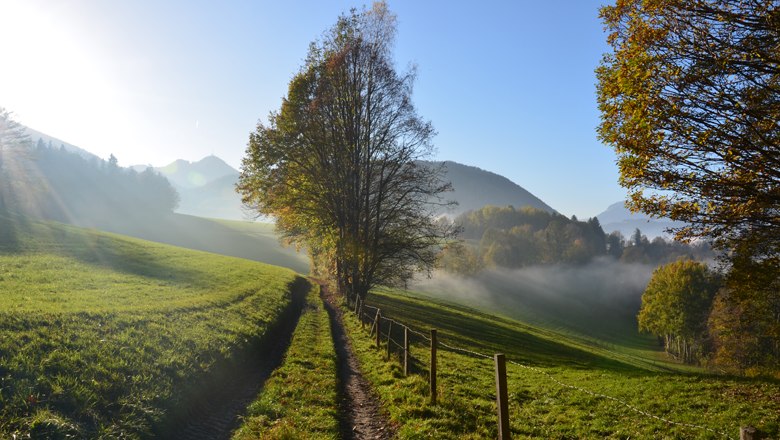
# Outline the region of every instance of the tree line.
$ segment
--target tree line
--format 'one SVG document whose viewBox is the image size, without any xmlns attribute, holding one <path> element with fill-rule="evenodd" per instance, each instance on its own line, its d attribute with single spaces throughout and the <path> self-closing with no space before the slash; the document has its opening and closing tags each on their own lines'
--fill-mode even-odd
<svg viewBox="0 0 780 440">
<path fill-rule="evenodd" d="M 178 194 L 165 177 L 150 169 L 140 172 L 119 167 L 117 159 L 113 155 L 106 161 L 95 157 L 89 158 L 67 150 L 63 145 L 57 146 L 39 139 L 35 143 L 26 135 L 23 127 L 14 121 L 9 112 L 0 108 L 0 210 L 27 214 L 36 217 L 83 225 L 103 225 L 111 223 L 112 219 L 124 219 L 131 215 L 138 218 L 148 218 L 172 212 L 178 204 Z"/>
<path fill-rule="evenodd" d="M 609 256 L 621 262 L 657 265 L 683 257 L 705 259 L 714 257 L 711 248 L 705 243 L 692 245 L 656 237 L 651 241 L 637 229 L 633 235 L 627 238 L 617 231 L 608 234 L 604 232 L 596 217 L 583 221 L 527 206 L 519 208 L 512 207 L 487 206 L 461 215 L 454 220 L 455 225 L 461 229 L 463 241 L 446 246 L 440 254 L 439 263 L 444 270 L 465 275 L 473 274 L 485 268 L 498 267 L 514 269 L 534 265 L 557 264 L 585 264 L 597 257 Z"/>
</svg>

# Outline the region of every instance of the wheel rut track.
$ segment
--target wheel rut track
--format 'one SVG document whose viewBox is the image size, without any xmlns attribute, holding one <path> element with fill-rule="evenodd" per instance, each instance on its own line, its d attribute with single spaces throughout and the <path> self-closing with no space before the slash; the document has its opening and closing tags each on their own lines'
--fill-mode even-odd
<svg viewBox="0 0 780 440">
<path fill-rule="evenodd" d="M 292 289 L 292 303 L 280 319 L 280 324 L 269 332 L 266 342 L 242 362 L 241 367 L 225 373 L 226 377 L 217 383 L 208 384 L 209 391 L 194 398 L 194 402 L 187 402 L 190 409 L 173 424 L 174 428 L 162 434 L 161 438 L 168 438 L 176 440 L 212 440 L 230 439 L 232 432 L 240 426 L 241 416 L 245 414 L 247 407 L 254 401 L 273 371 L 281 365 L 304 307 L 307 288 L 299 285 Z"/>
<path fill-rule="evenodd" d="M 337 356 L 337 366 L 339 378 L 339 421 L 341 438 L 345 440 L 358 440 L 369 439 L 388 440 L 395 437 L 394 430 L 382 410 L 380 402 L 369 383 L 361 373 L 360 366 L 344 328 L 342 317 L 342 311 L 337 305 L 337 298 L 325 286 L 321 285 L 321 295 L 330 319 L 330 324 Z"/>
</svg>

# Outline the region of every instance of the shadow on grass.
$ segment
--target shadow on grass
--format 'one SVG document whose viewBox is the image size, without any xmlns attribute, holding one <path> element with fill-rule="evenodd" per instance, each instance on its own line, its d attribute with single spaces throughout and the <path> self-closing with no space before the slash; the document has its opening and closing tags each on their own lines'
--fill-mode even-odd
<svg viewBox="0 0 780 440">
<path fill-rule="evenodd" d="M 121 219 L 82 225 L 152 241 L 246 259 L 289 268 L 299 273 L 308 273 L 309 269 L 307 260 L 292 249 L 282 247 L 275 235 L 270 234 L 266 236 L 245 231 L 238 227 L 232 228 L 220 221 L 180 214 L 169 214 L 149 220 L 136 212 Z"/>
<path fill-rule="evenodd" d="M 197 378 L 188 378 L 188 382 L 182 401 L 170 408 L 166 417 L 156 429 L 159 438 L 196 440 L 203 439 L 229 439 L 233 431 L 238 428 L 249 404 L 256 399 L 270 376 L 283 362 L 306 301 L 306 296 L 313 285 L 304 277 L 296 277 L 288 285 L 291 301 L 265 333 L 235 348 L 232 356 L 218 363 L 209 373 Z"/>
<path fill-rule="evenodd" d="M 193 283 L 204 275 L 197 271 L 166 261 L 166 253 L 158 253 L 143 244 L 104 234 L 96 233 L 52 222 L 32 220 L 25 216 L 9 213 L 0 214 L 0 251 L 15 254 L 43 252 L 73 259 L 86 264 L 128 274 L 169 281 Z"/>
<path fill-rule="evenodd" d="M 29 230 L 29 220 L 23 216 L 8 212 L 0 208 L 0 252 L 19 252 L 21 249 L 20 234 L 24 234 L 24 231 Z"/>
</svg>

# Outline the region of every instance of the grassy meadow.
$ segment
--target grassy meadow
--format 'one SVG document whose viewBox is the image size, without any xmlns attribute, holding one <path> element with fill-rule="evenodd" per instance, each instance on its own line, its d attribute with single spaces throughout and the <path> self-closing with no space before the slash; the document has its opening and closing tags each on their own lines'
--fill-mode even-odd
<svg viewBox="0 0 780 440">
<path fill-rule="evenodd" d="M 506 353 L 508 375 L 512 438 L 541 438 L 558 439 L 581 438 L 649 438 L 670 439 L 693 438 L 739 438 L 739 426 L 754 425 L 775 439 L 780 435 L 780 385 L 777 381 L 726 377 L 678 369 L 672 363 L 658 363 L 631 353 L 599 349 L 554 332 L 486 314 L 469 308 L 419 298 L 406 292 L 380 289 L 370 295 L 368 303 L 382 308 L 382 313 L 426 334 L 430 328 L 437 328 L 440 342 L 491 356 L 495 353 Z M 416 360 L 413 373 L 405 378 L 397 360 L 385 361 L 386 349 L 377 350 L 353 313 L 348 315 L 347 326 L 367 378 L 372 382 L 403 439 L 432 438 L 482 439 L 497 437 L 493 360 L 439 347 L 438 404 L 430 405 L 427 378 L 430 352 L 428 342 L 415 334 L 411 351 Z M 637 411 L 642 411 L 676 423 L 670 423 Z M 400 340 L 400 332 L 393 337 Z"/>
<path fill-rule="evenodd" d="M 187 404 L 212 380 L 269 338 L 291 304 L 293 290 L 304 291 L 309 285 L 291 270 L 240 259 L 187 250 L 59 224 L 32 221 L 22 217 L 0 216 L 0 365 L 0 438 L 141 438 L 164 434 L 178 413 L 188 411 Z"/>
<path fill-rule="evenodd" d="M 309 262 L 306 254 L 298 252 L 293 248 L 282 246 L 274 229 L 274 225 L 269 223 L 204 218 L 181 214 L 169 214 L 152 218 L 138 212 L 130 212 L 121 218 L 101 219 L 92 218 L 88 219 L 72 218 L 71 223 L 78 226 L 94 228 L 146 240 L 246 259 L 289 268 L 299 273 L 309 273 Z"/>
</svg>

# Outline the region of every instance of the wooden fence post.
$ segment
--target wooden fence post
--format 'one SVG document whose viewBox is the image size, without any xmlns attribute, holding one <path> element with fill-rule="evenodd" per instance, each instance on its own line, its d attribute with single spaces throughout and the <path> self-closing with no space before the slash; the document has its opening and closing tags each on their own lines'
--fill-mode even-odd
<svg viewBox="0 0 780 440">
<path fill-rule="evenodd" d="M 430 400 L 431 404 L 436 404 L 437 398 L 436 370 L 437 368 L 436 356 L 437 346 L 437 329 L 430 329 L 431 339 L 431 354 L 430 377 Z"/>
<path fill-rule="evenodd" d="M 494 354 L 496 388 L 496 393 L 498 417 L 498 436 L 499 440 L 507 440 L 511 438 L 509 421 L 507 381 L 506 372 L 506 360 L 504 354 Z"/>
<path fill-rule="evenodd" d="M 751 426 L 746 426 L 748 427 L 740 427 L 740 440 L 754 440 L 758 438 L 757 435 L 757 430 L 756 428 Z"/>
<path fill-rule="evenodd" d="M 403 367 L 405 376 L 408 376 L 409 372 L 409 340 L 408 335 L 409 331 L 408 327 L 404 326 L 404 340 L 403 342 L 404 348 Z"/>
<path fill-rule="evenodd" d="M 388 332 L 387 339 L 386 344 L 387 342 L 387 354 L 386 356 L 388 361 L 390 360 L 391 352 L 391 338 L 392 326 L 393 322 L 389 320 Z"/>
<path fill-rule="evenodd" d="M 377 310 L 376 321 L 376 347 L 380 349 L 381 323 L 381 313 L 379 309 Z"/>
<path fill-rule="evenodd" d="M 358 317 L 361 324 L 361 329 L 365 330 L 365 322 L 363 314 L 363 301 L 361 301 L 358 313 Z"/>
<path fill-rule="evenodd" d="M 375 317 L 374 322 L 373 322 L 370 330 L 369 337 L 374 337 L 374 333 L 375 329 L 378 333 L 378 325 L 380 313 L 380 311 L 378 308 Z"/>
<path fill-rule="evenodd" d="M 354 312 L 356 314 L 358 314 L 358 310 L 359 304 L 361 301 L 359 296 L 356 296 Z"/>
</svg>

